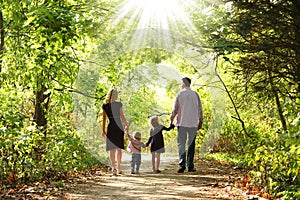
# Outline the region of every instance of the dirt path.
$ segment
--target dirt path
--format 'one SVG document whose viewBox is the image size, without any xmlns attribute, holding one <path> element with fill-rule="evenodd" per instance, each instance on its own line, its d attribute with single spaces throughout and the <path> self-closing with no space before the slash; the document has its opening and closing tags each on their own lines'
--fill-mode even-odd
<svg viewBox="0 0 300 200">
<path fill-rule="evenodd" d="M 192 173 L 186 172 L 182 174 L 177 174 L 177 161 L 175 157 L 162 157 L 161 166 L 162 173 L 157 174 L 151 172 L 151 160 L 150 155 L 142 155 L 142 161 L 141 172 L 138 176 L 130 174 L 130 154 L 123 154 L 123 162 L 122 166 L 123 174 L 118 176 L 114 176 L 109 172 L 97 171 L 89 177 L 83 177 L 75 183 L 69 185 L 65 195 L 72 200 L 92 200 L 107 199 L 115 200 L 150 199 L 160 200 L 173 199 L 187 200 L 191 199 L 208 200 L 223 200 L 236 199 L 241 200 L 252 199 L 241 190 L 237 188 L 236 184 L 241 177 L 242 172 L 234 169 L 233 166 L 226 165 L 215 161 L 204 159 L 198 159 L 195 164 L 197 171 Z"/>
</svg>

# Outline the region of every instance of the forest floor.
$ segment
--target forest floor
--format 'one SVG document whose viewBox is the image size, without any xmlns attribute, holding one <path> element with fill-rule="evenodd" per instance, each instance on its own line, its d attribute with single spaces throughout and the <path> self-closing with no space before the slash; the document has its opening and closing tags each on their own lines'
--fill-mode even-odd
<svg viewBox="0 0 300 200">
<path fill-rule="evenodd" d="M 142 154 L 142 162 L 140 174 L 130 174 L 130 154 L 124 153 L 122 160 L 122 175 L 115 175 L 103 168 L 95 169 L 84 175 L 80 175 L 58 182 L 47 185 L 42 183 L 38 183 L 34 186 L 25 186 L 4 192 L 0 193 L 0 199 L 10 199 L 25 200 L 29 199 L 40 200 L 44 199 L 59 200 L 131 200 L 135 199 L 140 200 L 154 199 L 157 200 L 188 200 L 192 199 L 207 200 L 234 200 L 265 199 L 254 195 L 258 193 L 251 188 L 251 184 L 245 177 L 247 173 L 245 170 L 220 162 L 209 159 L 200 158 L 195 160 L 195 164 L 196 172 L 191 172 L 177 173 L 177 159 L 174 157 L 162 156 L 161 161 L 161 173 L 153 173 L 151 165 L 151 156 Z"/>
</svg>

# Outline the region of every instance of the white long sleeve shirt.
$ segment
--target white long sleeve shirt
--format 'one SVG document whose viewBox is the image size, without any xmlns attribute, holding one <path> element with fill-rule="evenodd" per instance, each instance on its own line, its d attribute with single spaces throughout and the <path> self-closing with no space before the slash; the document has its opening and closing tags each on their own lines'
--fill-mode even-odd
<svg viewBox="0 0 300 200">
<path fill-rule="evenodd" d="M 189 127 L 198 127 L 200 120 L 202 123 L 203 119 L 202 106 L 198 93 L 192 90 L 188 87 L 187 87 L 183 89 L 176 95 L 176 97 L 175 102 L 172 111 L 171 118 L 171 123 L 173 123 L 175 117 L 177 116 L 176 121 L 176 126 Z"/>
</svg>

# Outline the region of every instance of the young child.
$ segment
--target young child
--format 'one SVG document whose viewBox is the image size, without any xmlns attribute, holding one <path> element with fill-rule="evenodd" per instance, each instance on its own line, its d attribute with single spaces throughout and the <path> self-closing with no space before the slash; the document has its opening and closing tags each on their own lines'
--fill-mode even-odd
<svg viewBox="0 0 300 200">
<path fill-rule="evenodd" d="M 164 140 L 162 132 L 164 130 L 169 131 L 174 128 L 174 125 L 172 125 L 168 128 L 160 124 L 157 116 L 154 116 L 150 118 L 150 123 L 151 127 L 150 132 L 150 136 L 148 141 L 146 144 L 147 147 L 151 142 L 151 148 L 150 148 L 152 155 L 152 168 L 153 172 L 158 173 L 162 172 L 159 170 L 160 162 L 160 154 L 165 152 L 164 144 Z"/>
<path fill-rule="evenodd" d="M 127 149 L 132 155 L 132 159 L 130 163 L 131 163 L 131 174 L 139 174 L 139 171 L 141 163 L 141 147 L 146 147 L 146 144 L 140 141 L 141 139 L 141 133 L 139 132 L 134 132 L 133 137 L 128 133 L 127 134 L 127 138 L 128 138 L 130 142 L 127 148 Z"/>
</svg>

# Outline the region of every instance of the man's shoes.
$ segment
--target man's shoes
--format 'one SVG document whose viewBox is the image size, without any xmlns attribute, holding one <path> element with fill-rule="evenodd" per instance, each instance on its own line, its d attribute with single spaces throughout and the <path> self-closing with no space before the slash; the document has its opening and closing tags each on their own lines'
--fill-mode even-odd
<svg viewBox="0 0 300 200">
<path fill-rule="evenodd" d="M 183 173 L 185 171 L 185 167 L 180 167 L 182 168 L 179 168 L 177 172 L 179 173 Z"/>
<path fill-rule="evenodd" d="M 192 169 L 188 169 L 188 172 L 196 172 L 196 169 L 194 168 L 190 168 Z"/>
</svg>

